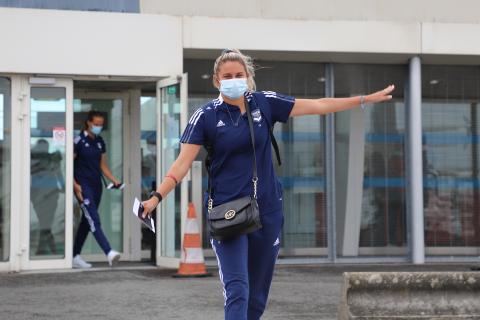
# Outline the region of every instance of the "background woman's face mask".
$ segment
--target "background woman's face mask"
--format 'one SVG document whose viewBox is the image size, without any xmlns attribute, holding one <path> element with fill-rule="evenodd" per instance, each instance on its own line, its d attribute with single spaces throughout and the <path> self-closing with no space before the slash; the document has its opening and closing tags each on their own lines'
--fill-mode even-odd
<svg viewBox="0 0 480 320">
<path fill-rule="evenodd" d="M 246 91 L 248 89 L 247 80 L 246 78 L 233 78 L 235 79 L 230 79 L 220 80 L 220 86 L 219 90 L 222 94 L 231 99 L 237 99 L 243 96 L 243 95 Z"/>
<path fill-rule="evenodd" d="M 103 128 L 103 126 L 98 126 L 92 125 L 91 130 L 92 133 L 96 135 L 99 135 L 101 132 Z"/>
</svg>

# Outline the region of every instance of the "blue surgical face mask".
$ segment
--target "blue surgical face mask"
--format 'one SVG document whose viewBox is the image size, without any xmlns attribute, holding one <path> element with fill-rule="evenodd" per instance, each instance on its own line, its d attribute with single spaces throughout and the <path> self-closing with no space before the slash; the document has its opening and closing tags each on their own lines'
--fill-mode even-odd
<svg viewBox="0 0 480 320">
<path fill-rule="evenodd" d="M 229 98 L 234 100 L 239 98 L 243 96 L 243 94 L 247 91 L 248 87 L 247 80 L 246 78 L 236 78 L 232 79 L 220 80 L 220 86 L 219 91 L 224 95 Z"/>
<path fill-rule="evenodd" d="M 103 128 L 103 126 L 98 126 L 92 125 L 91 130 L 91 132 L 95 135 L 99 135 L 101 132 Z"/>
</svg>

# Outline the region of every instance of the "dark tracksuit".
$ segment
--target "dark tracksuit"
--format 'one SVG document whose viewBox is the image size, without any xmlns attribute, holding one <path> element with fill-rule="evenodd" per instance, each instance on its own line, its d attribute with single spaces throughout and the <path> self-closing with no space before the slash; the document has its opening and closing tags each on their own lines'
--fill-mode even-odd
<svg viewBox="0 0 480 320">
<path fill-rule="evenodd" d="M 98 211 L 102 193 L 102 185 L 100 163 L 102 154 L 106 152 L 106 147 L 103 139 L 98 135 L 93 139 L 89 137 L 87 132 L 83 132 L 75 138 L 74 151 L 76 155 L 74 166 L 74 174 L 75 180 L 82 186 L 83 202 L 84 208 L 80 224 L 74 242 L 73 257 L 80 253 L 89 231 L 91 230 L 97 242 L 106 255 L 111 249 L 110 245 L 101 227 L 100 217 Z"/>
<path fill-rule="evenodd" d="M 266 91 L 264 92 L 247 92 L 245 95 L 249 103 L 254 126 L 258 179 L 258 200 L 263 229 L 226 241 L 217 241 L 212 239 L 211 243 L 217 257 L 220 279 L 224 287 L 225 311 L 225 320 L 253 320 L 260 319 L 266 305 L 275 264 L 280 246 L 281 229 L 283 225 L 283 210 L 282 187 L 275 174 L 272 161 L 270 136 L 268 131 L 277 121 L 286 122 L 294 105 L 295 98 Z M 214 206 L 248 195 L 252 195 L 252 174 L 253 156 L 247 114 L 241 115 L 238 107 L 226 104 L 221 96 L 197 110 L 190 119 L 181 139 L 181 143 L 204 145 L 213 144 L 211 171 Z"/>
</svg>

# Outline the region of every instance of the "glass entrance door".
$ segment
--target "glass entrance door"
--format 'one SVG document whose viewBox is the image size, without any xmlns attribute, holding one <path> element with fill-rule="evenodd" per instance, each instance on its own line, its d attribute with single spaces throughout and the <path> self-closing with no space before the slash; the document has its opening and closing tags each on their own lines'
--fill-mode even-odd
<svg viewBox="0 0 480 320">
<path fill-rule="evenodd" d="M 0 77 L 0 270 L 4 269 L 4 268 L 8 270 L 9 265 L 8 264 L 11 258 L 10 249 L 10 238 L 11 234 L 10 227 L 11 225 L 10 220 L 11 176 L 11 155 L 12 151 L 11 146 L 11 135 L 12 131 L 11 120 L 11 79 L 4 77 Z"/>
<path fill-rule="evenodd" d="M 162 80 L 157 83 L 157 142 L 157 150 L 159 150 L 157 160 L 157 181 L 162 181 L 168 170 L 177 157 L 180 151 L 180 136 L 186 125 L 187 117 L 187 74 L 178 77 Z M 188 201 L 188 179 L 184 179 L 176 189 L 172 190 L 170 194 L 162 201 L 159 214 L 157 212 L 157 265 L 167 267 L 178 267 L 179 260 L 181 255 L 182 235 L 182 227 L 185 220 Z"/>
<path fill-rule="evenodd" d="M 140 190 L 141 188 L 141 199 L 148 199 L 151 191 L 156 189 L 157 185 L 156 181 L 157 173 L 157 134 L 156 111 L 157 105 L 156 96 L 154 95 L 145 95 L 141 96 L 140 109 L 140 143 L 141 169 L 140 173 L 141 177 Z M 152 262 L 156 262 L 156 238 L 154 233 L 143 224 L 141 224 L 141 258 Z M 151 214 L 156 221 L 156 211 Z"/>
<path fill-rule="evenodd" d="M 71 231 L 72 211 L 71 203 L 72 195 L 72 144 L 68 142 L 73 140 L 72 131 L 73 124 L 72 117 L 72 83 L 71 79 L 35 78 L 29 78 L 25 93 L 28 98 L 23 120 L 27 120 L 23 129 L 26 144 L 24 150 L 29 156 L 23 158 L 23 165 L 26 175 L 21 175 L 30 201 L 23 204 L 24 208 L 21 212 L 30 213 L 22 216 L 22 222 L 25 232 L 22 240 L 25 251 L 22 257 L 22 269 L 63 268 L 71 267 L 71 259 L 72 235 Z"/>
<path fill-rule="evenodd" d="M 79 135 L 83 130 L 84 124 L 89 111 L 94 110 L 101 112 L 104 116 L 105 121 L 101 135 L 105 142 L 106 146 L 107 163 L 113 174 L 118 180 L 123 181 L 125 176 L 124 155 L 125 138 L 126 134 L 125 116 L 128 111 L 128 94 L 121 93 L 87 92 L 76 90 L 74 102 L 74 132 L 75 136 Z M 123 191 L 103 188 L 100 205 L 98 209 L 101 221 L 102 228 L 112 248 L 122 253 L 125 247 L 124 227 L 126 211 L 124 201 L 128 200 L 124 196 L 128 191 L 129 186 L 128 183 Z M 82 249 L 81 253 L 88 261 L 106 261 L 103 253 L 93 236 L 89 235 Z M 80 221 L 81 215 L 78 205 L 75 200 L 74 221 L 74 233 Z M 123 253 L 122 260 L 129 259 Z M 104 180 L 107 184 L 111 182 Z"/>
</svg>

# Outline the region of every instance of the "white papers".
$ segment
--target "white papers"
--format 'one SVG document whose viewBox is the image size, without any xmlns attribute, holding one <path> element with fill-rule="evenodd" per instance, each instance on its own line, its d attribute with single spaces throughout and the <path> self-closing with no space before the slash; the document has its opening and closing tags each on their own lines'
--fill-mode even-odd
<svg viewBox="0 0 480 320">
<path fill-rule="evenodd" d="M 144 219 L 142 216 L 143 212 L 144 209 L 140 201 L 136 198 L 134 199 L 133 210 L 133 214 L 144 224 L 153 232 L 155 233 L 155 224 L 153 219 L 147 215 Z"/>
<path fill-rule="evenodd" d="M 122 183 L 116 186 L 115 184 L 111 183 L 109 184 L 108 184 L 106 188 L 109 189 L 117 189 L 121 190 L 124 189 L 125 185 L 126 184 Z"/>
</svg>

